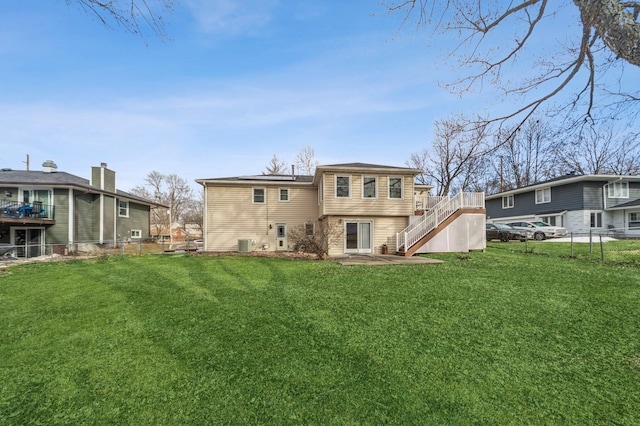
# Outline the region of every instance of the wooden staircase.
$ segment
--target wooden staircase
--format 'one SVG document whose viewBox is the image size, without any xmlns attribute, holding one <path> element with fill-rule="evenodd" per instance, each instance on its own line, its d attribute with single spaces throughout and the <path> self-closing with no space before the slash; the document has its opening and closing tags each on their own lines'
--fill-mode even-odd
<svg viewBox="0 0 640 426">
<path fill-rule="evenodd" d="M 462 215 L 468 213 L 478 213 L 478 209 L 484 209 L 484 193 L 465 193 L 461 192 L 452 198 L 447 197 L 438 202 L 435 206 L 427 211 L 417 220 L 401 231 L 396 234 L 396 254 L 408 257 L 413 255 L 423 246 Z"/>
</svg>

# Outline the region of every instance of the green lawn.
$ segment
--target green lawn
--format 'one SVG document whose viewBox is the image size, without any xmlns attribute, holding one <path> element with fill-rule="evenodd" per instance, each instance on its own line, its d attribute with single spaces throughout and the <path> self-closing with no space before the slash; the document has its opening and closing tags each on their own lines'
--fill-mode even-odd
<svg viewBox="0 0 640 426">
<path fill-rule="evenodd" d="M 601 265 L 572 259 L 510 252 L 502 248 L 482 253 L 439 255 L 446 263 L 435 265 L 342 266 L 329 262 L 244 257 L 148 256 L 16 266 L 0 272 L 0 425 L 53 424 L 495 424 L 640 424 L 640 269 Z"/>
</svg>

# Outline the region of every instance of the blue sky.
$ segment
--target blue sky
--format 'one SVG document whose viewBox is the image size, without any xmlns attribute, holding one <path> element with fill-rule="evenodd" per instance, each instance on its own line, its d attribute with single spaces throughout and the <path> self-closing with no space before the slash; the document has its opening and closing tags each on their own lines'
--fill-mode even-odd
<svg viewBox="0 0 640 426">
<path fill-rule="evenodd" d="M 77 8 L 68 6 L 64 0 L 38 0 L 26 2 L 11 2 L 3 7 L 0 26 L 0 167 L 24 170 L 26 155 L 30 155 L 31 169 L 40 169 L 43 161 L 54 160 L 60 170 L 88 178 L 90 166 L 106 162 L 117 174 L 118 188 L 126 190 L 141 183 L 151 170 L 188 179 L 260 174 L 274 154 L 290 165 L 301 148 L 311 146 L 319 163 L 365 162 L 403 166 L 411 154 L 429 146 L 434 121 L 471 108 L 473 104 L 492 107 L 473 96 L 463 99 L 449 94 L 437 84 L 451 71 L 440 66 L 440 51 L 448 46 L 430 47 L 423 34 L 410 28 L 398 32 L 400 16 L 387 15 L 377 1 L 311 0 L 182 0 L 166 18 L 169 39 L 163 42 L 155 37 L 140 38 L 120 30 L 107 28 Z"/>
</svg>

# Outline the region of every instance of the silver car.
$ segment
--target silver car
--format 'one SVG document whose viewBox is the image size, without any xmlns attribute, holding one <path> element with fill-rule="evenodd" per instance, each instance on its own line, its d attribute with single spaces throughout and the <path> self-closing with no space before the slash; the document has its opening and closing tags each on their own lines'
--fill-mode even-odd
<svg viewBox="0 0 640 426">
<path fill-rule="evenodd" d="M 531 231 L 535 240 L 544 240 L 550 238 L 567 236 L 567 230 L 563 227 L 553 226 L 541 221 L 522 221 L 518 222 L 513 222 L 507 223 L 517 229 Z"/>
</svg>

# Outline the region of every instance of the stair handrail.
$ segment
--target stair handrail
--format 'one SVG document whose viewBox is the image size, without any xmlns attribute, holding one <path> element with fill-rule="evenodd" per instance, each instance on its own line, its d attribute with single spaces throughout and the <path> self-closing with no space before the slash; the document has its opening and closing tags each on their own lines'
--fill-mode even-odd
<svg viewBox="0 0 640 426">
<path fill-rule="evenodd" d="M 450 201 L 449 197 L 447 196 L 437 203 L 429 210 L 424 212 L 420 219 L 412 223 L 396 234 L 396 246 L 398 250 L 403 247 L 405 247 L 405 251 L 415 243 L 415 241 L 407 245 L 408 236 L 417 234 L 414 231 L 418 230 L 418 234 L 423 232 L 419 230 L 428 229 L 424 234 L 425 235 L 432 229 L 437 212 L 441 210 L 443 206 L 447 205 Z"/>
<path fill-rule="evenodd" d="M 484 208 L 484 192 L 460 192 L 452 198 L 446 197 L 439 202 L 431 209 L 423 214 L 421 218 L 396 234 L 396 245 L 398 251 L 403 247 L 405 252 L 431 231 L 438 227 L 441 223 L 458 210 L 462 208 Z"/>
</svg>

